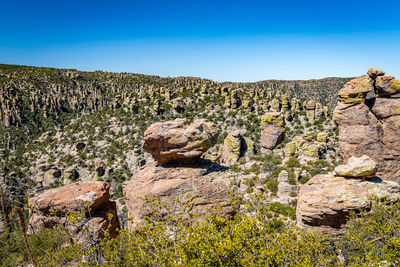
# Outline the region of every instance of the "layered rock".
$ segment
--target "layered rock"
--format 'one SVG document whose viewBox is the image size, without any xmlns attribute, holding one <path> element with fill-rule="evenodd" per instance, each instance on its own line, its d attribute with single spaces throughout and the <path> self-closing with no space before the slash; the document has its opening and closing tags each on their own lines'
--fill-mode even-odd
<svg viewBox="0 0 400 267">
<path fill-rule="evenodd" d="M 79 182 L 61 187 L 47 190 L 35 197 L 29 199 L 29 205 L 33 212 L 29 219 L 30 231 L 32 233 L 45 228 L 54 228 L 58 226 L 67 229 L 75 242 L 84 243 L 88 241 L 88 238 L 99 242 L 104 236 L 105 231 L 108 230 L 111 237 L 116 236 L 119 225 L 115 202 L 110 201 L 110 184 L 102 182 L 83 183 Z M 66 217 L 69 212 L 75 213 L 81 215 L 82 219 L 77 222 L 73 222 Z M 81 231 L 86 228 L 89 231 Z M 112 219 L 108 218 L 111 213 Z"/>
<path fill-rule="evenodd" d="M 289 175 L 287 171 L 284 170 L 279 173 L 278 178 L 278 190 L 277 192 L 278 202 L 288 205 L 291 201 L 295 199 L 295 196 L 291 195 L 294 193 L 297 193 L 297 185 L 294 184 L 294 185 L 289 182 Z"/>
<path fill-rule="evenodd" d="M 345 85 L 339 92 L 339 101 L 334 113 L 334 120 L 338 124 L 339 132 L 339 146 L 341 156 L 345 162 L 352 156 L 356 156 L 369 155 L 378 165 L 378 171 L 377 175 L 383 179 L 400 181 L 400 99 L 392 94 L 398 92 L 398 81 L 390 76 L 382 76 L 384 72 L 377 70 L 370 70 L 369 76 L 365 75 L 352 80 Z M 370 92 L 377 93 L 376 98 L 366 98 Z"/>
<path fill-rule="evenodd" d="M 191 163 L 197 159 L 206 151 L 215 144 L 218 134 L 218 130 L 214 124 L 203 119 L 196 120 L 192 123 L 186 119 L 176 119 L 176 120 L 165 122 L 158 122 L 153 124 L 145 131 L 143 148 L 153 156 L 158 163 L 163 164 L 178 162 L 183 163 Z"/>
</svg>

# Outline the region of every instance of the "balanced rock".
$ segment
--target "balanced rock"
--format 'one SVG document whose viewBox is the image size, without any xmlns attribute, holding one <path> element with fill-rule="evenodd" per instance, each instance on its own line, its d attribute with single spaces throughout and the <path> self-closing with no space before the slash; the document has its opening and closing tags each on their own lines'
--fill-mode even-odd
<svg viewBox="0 0 400 267">
<path fill-rule="evenodd" d="M 145 131 L 143 148 L 153 156 L 157 162 L 161 164 L 182 162 L 180 163 L 189 163 L 194 161 L 215 144 L 218 134 L 218 130 L 213 123 L 203 119 L 198 119 L 191 123 L 186 119 L 177 119 L 172 121 L 154 123 Z"/>
<path fill-rule="evenodd" d="M 110 236 L 115 236 L 119 227 L 119 221 L 117 215 L 115 202 L 109 200 L 110 196 L 109 191 L 110 183 L 98 182 L 84 183 L 78 182 L 58 188 L 47 190 L 35 197 L 29 199 L 29 206 L 33 212 L 29 220 L 29 232 L 33 233 L 42 229 L 47 228 L 53 229 L 57 226 L 64 227 L 71 235 L 74 241 L 81 243 L 87 242 L 88 234 L 96 241 L 100 241 L 104 236 L 105 231 L 108 229 Z M 70 222 L 66 216 L 67 212 L 73 212 L 81 215 L 86 218 L 77 222 Z M 81 231 L 86 228 L 89 232 Z M 110 213 L 112 217 L 110 221 L 109 217 Z"/>
<path fill-rule="evenodd" d="M 276 111 L 272 112 L 268 112 L 261 117 L 261 125 L 264 126 L 270 124 L 274 124 L 281 127 L 285 124 L 283 116 L 281 112 L 277 112 Z"/>
<path fill-rule="evenodd" d="M 368 76 L 364 75 L 351 80 L 351 81 L 347 82 L 343 88 L 338 92 L 338 95 L 339 99 L 345 103 L 359 103 L 363 101 L 368 92 L 374 90 L 372 79 Z"/>
<path fill-rule="evenodd" d="M 369 156 L 365 155 L 361 157 L 360 158 L 352 156 L 345 165 L 340 165 L 335 168 L 335 171 L 338 176 L 348 177 L 353 178 L 365 178 L 373 176 L 376 172 L 377 170 L 377 166 L 376 162 L 372 160 Z"/>
<path fill-rule="evenodd" d="M 302 228 L 330 234 L 342 234 L 348 221 L 348 217 L 351 211 L 356 211 L 360 209 L 368 207 L 372 197 L 383 199 L 393 202 L 400 201 L 400 186 L 397 182 L 391 181 L 384 181 L 376 177 L 369 179 L 350 179 L 342 177 L 335 177 L 329 174 L 325 175 L 317 175 L 312 178 L 304 185 L 300 189 L 298 197 L 297 211 L 297 225 Z"/>
</svg>

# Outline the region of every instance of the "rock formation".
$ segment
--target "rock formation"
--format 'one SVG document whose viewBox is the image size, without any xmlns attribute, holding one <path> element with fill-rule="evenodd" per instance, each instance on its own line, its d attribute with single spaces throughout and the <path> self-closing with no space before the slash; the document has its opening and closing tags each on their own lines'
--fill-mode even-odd
<svg viewBox="0 0 400 267">
<path fill-rule="evenodd" d="M 375 176 L 371 177 L 376 170 L 373 161 L 366 156 L 359 158 L 352 158 L 346 166 L 338 166 L 335 171 L 342 174 L 342 169 L 348 177 L 334 176 L 334 174 L 316 175 L 300 188 L 297 207 L 297 224 L 302 228 L 318 231 L 331 234 L 341 234 L 346 226 L 350 212 L 359 210 L 368 206 L 372 198 L 385 199 L 392 202 L 400 201 L 400 186 L 397 182 L 391 181 L 385 181 Z M 353 171 L 347 171 L 350 167 Z"/>
<path fill-rule="evenodd" d="M 29 199 L 29 205 L 33 212 L 30 217 L 29 222 L 30 227 L 29 231 L 33 233 L 42 229 L 47 228 L 53 229 L 58 226 L 67 230 L 75 242 L 84 243 L 91 239 L 98 242 L 104 237 L 104 232 L 108 229 L 109 233 L 111 237 L 116 236 L 119 225 L 115 202 L 109 200 L 110 196 L 109 192 L 110 184 L 102 182 L 84 183 L 78 182 L 61 187 L 47 190 L 35 197 Z M 83 216 L 83 219 L 77 222 L 69 221 L 66 215 L 69 211 Z M 87 227 L 88 231 L 81 231 Z M 110 221 L 109 217 L 110 213 L 112 217 Z"/>
<path fill-rule="evenodd" d="M 158 163 L 162 164 L 178 162 L 183 163 L 190 163 L 199 158 L 201 155 L 215 144 L 218 135 L 218 131 L 214 124 L 203 119 L 195 120 L 192 124 L 186 119 L 177 119 L 172 121 L 154 123 L 145 131 L 143 148 L 153 156 Z"/>
<path fill-rule="evenodd" d="M 356 156 L 367 155 L 377 162 L 379 171 L 377 175 L 383 179 L 400 181 L 400 99 L 397 95 L 400 91 L 399 81 L 390 76 L 383 76 L 384 72 L 378 69 L 370 69 L 367 75 L 361 76 L 350 81 L 338 92 L 338 104 L 334 113 L 334 120 L 338 124 L 339 132 L 339 141 L 340 153 L 345 163 L 352 156 Z M 376 99 L 374 96 L 376 92 Z"/>
<path fill-rule="evenodd" d="M 238 159 L 244 155 L 247 149 L 247 145 L 245 140 L 242 135 L 241 137 L 240 131 L 235 131 L 231 133 L 225 138 L 224 143 L 223 150 L 221 158 L 221 164 L 228 166 L 232 165 L 237 163 Z"/>
<path fill-rule="evenodd" d="M 275 124 L 269 124 L 262 130 L 261 134 L 260 143 L 262 148 L 261 152 L 265 154 L 269 152 L 275 148 L 281 141 L 283 137 L 283 128 Z"/>
<path fill-rule="evenodd" d="M 349 159 L 347 164 L 338 166 L 335 169 L 335 171 L 338 176 L 347 177 L 358 178 L 362 178 L 374 176 L 377 170 L 377 166 L 375 162 L 369 157 L 365 155 L 359 158 L 355 157 L 354 156 Z"/>
<path fill-rule="evenodd" d="M 129 182 L 127 182 L 124 188 L 124 194 L 127 206 L 128 218 L 133 218 L 130 225 L 136 225 L 140 223 L 148 213 L 146 202 L 144 198 L 153 196 L 166 202 L 173 212 L 179 211 L 185 205 L 190 205 L 190 210 L 201 217 L 216 211 L 220 208 L 221 215 L 225 217 L 233 214 L 233 210 L 231 206 L 232 197 L 228 194 L 230 177 L 232 173 L 217 165 L 211 164 L 205 160 L 195 165 L 189 165 L 181 167 L 175 166 L 164 167 L 153 164 L 149 164 L 142 170 L 133 176 Z M 177 203 L 178 197 L 182 204 Z"/>
<path fill-rule="evenodd" d="M 150 161 L 142 170 L 134 175 L 125 185 L 123 192 L 126 201 L 128 216 L 133 218 L 129 225 L 136 225 L 141 222 L 148 213 L 145 197 L 154 197 L 159 198 L 167 204 L 173 212 L 178 210 L 181 205 L 189 205 L 191 211 L 199 215 L 199 219 L 211 212 L 216 212 L 220 206 L 221 215 L 226 217 L 234 214 L 231 206 L 232 196 L 228 193 L 230 177 L 235 175 L 226 168 L 206 160 L 193 161 L 209 148 L 213 143 L 215 133 L 213 125 L 203 120 L 196 121 L 189 125 L 187 120 L 178 120 L 154 124 L 146 130 L 144 148 L 152 154 L 154 159 L 165 164 L 159 166 Z M 181 203 L 177 202 L 178 197 Z"/>
</svg>

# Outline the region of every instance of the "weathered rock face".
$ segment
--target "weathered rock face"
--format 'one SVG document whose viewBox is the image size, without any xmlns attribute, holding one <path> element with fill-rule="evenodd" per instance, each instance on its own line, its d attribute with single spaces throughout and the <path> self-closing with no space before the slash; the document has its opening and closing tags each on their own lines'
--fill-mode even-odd
<svg viewBox="0 0 400 267">
<path fill-rule="evenodd" d="M 162 164 L 178 162 L 190 163 L 198 159 L 201 155 L 215 144 L 218 134 L 218 130 L 214 124 L 203 119 L 195 120 L 192 124 L 186 119 L 177 119 L 172 121 L 154 123 L 145 131 L 143 148 L 153 156 L 158 163 Z"/>
<path fill-rule="evenodd" d="M 139 224 L 148 213 L 146 203 L 144 199 L 145 196 L 152 196 L 159 198 L 167 203 L 173 212 L 181 209 L 176 199 L 179 198 L 183 205 L 189 204 L 190 210 L 200 215 L 200 219 L 205 215 L 216 211 L 218 207 L 221 207 L 221 215 L 225 217 L 229 216 L 233 214 L 233 210 L 231 206 L 232 197 L 228 194 L 230 177 L 235 175 L 232 172 L 206 161 L 201 161 L 196 165 L 189 165 L 182 167 L 174 166 L 164 167 L 153 164 L 149 164 L 142 170 L 134 175 L 129 182 L 127 182 L 123 190 L 126 201 L 128 217 L 132 217 L 131 226 Z"/>
<path fill-rule="evenodd" d="M 356 178 L 364 178 L 373 176 L 376 173 L 377 169 L 377 164 L 369 157 L 365 155 L 359 158 L 355 157 L 354 156 L 349 159 L 347 164 L 338 166 L 335 169 L 335 171 L 338 176 Z"/>
<path fill-rule="evenodd" d="M 346 225 L 350 211 L 357 210 L 367 207 L 370 202 L 370 197 L 385 198 L 389 201 L 400 201 L 400 186 L 397 182 L 391 181 L 384 181 L 376 177 L 368 179 L 350 179 L 342 177 L 335 177 L 328 174 L 326 175 L 317 175 L 312 178 L 304 185 L 300 188 L 297 207 L 297 224 L 302 228 L 318 231 L 331 234 L 337 234 L 342 233 Z"/>
<path fill-rule="evenodd" d="M 379 75 L 371 75 L 377 79 L 373 80 L 367 76 L 362 76 L 347 83 L 343 89 L 339 91 L 339 101 L 333 116 L 339 128 L 339 143 L 340 153 L 345 163 L 352 156 L 359 157 L 363 155 L 367 155 L 373 159 L 378 165 L 378 170 L 377 175 L 383 179 L 389 180 L 400 181 L 400 98 L 390 95 L 396 90 L 394 79 L 383 76 L 379 72 Z M 377 92 L 377 98 L 366 100 L 366 94 L 373 91 Z M 391 81 L 389 86 L 382 86 L 383 81 Z"/>
<path fill-rule="evenodd" d="M 260 143 L 262 148 L 261 152 L 265 154 L 269 154 L 282 140 L 283 136 L 283 128 L 280 126 L 276 124 L 268 124 L 261 132 Z"/>
<path fill-rule="evenodd" d="M 119 227 L 119 221 L 117 215 L 115 202 L 109 200 L 110 196 L 109 192 L 110 184 L 102 182 L 83 183 L 79 182 L 48 190 L 35 197 L 29 199 L 29 204 L 33 211 L 29 221 L 30 227 L 29 232 L 35 232 L 44 228 L 54 228 L 57 226 L 65 227 L 70 233 L 75 242 L 84 243 L 89 237 L 99 242 L 104 236 L 104 230 L 109 229 L 110 236 L 115 236 Z M 83 210 L 87 211 L 86 219 L 76 223 L 69 222 L 65 215 L 69 212 L 81 213 Z M 86 226 L 89 230 L 87 234 L 81 232 Z M 112 219 L 108 220 L 108 214 L 112 214 Z M 84 236 L 90 233 L 91 237 Z"/>
</svg>

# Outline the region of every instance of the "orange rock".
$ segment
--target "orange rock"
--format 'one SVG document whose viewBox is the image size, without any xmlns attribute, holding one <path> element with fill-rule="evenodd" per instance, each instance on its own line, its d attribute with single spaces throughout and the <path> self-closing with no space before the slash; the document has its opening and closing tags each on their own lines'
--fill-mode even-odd
<svg viewBox="0 0 400 267">
<path fill-rule="evenodd" d="M 69 211 L 74 211 L 79 212 L 88 205 L 87 207 L 91 209 L 92 211 L 97 209 L 109 200 L 110 196 L 109 192 L 110 184 L 103 182 L 94 182 L 88 183 L 79 182 L 71 184 L 62 187 L 50 189 L 45 191 L 37 196 L 29 199 L 29 203 L 30 207 L 44 214 L 65 214 Z"/>
</svg>

